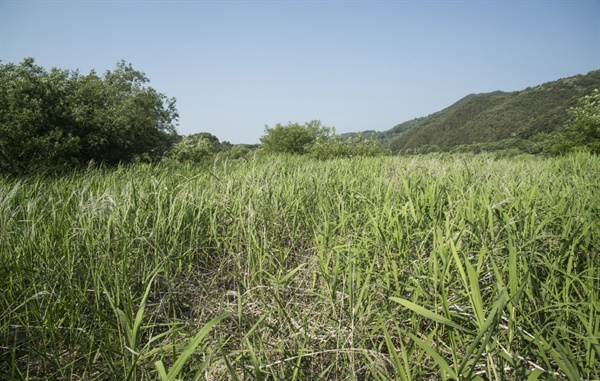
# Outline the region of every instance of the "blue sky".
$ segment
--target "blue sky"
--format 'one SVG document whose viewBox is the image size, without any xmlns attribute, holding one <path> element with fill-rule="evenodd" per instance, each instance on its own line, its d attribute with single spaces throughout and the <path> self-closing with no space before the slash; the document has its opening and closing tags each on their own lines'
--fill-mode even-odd
<svg viewBox="0 0 600 381">
<path fill-rule="evenodd" d="M 338 133 L 369 130 L 386 130 L 401 122 L 436 112 L 469 94 L 499 90 L 513 91 L 600 68 L 600 1 L 180 1 L 54 1 L 0 0 L 0 61 L 17 63 L 26 57 L 33 57 L 40 66 L 102 72 L 113 69 L 118 61 L 124 60 L 150 77 L 150 86 L 170 97 L 175 97 L 180 115 L 178 133 L 208 132 L 233 143 L 258 143 L 266 125 L 320 119 L 324 125 L 335 126 Z"/>
</svg>

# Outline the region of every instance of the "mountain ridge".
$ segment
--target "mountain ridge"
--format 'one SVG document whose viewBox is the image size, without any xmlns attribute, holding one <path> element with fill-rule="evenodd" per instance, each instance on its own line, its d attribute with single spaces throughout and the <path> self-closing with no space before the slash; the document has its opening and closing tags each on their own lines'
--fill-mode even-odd
<svg viewBox="0 0 600 381">
<path fill-rule="evenodd" d="M 539 151 L 540 142 L 547 136 L 565 123 L 568 117 L 567 109 L 577 104 L 578 99 L 589 94 L 595 89 L 600 87 L 600 70 L 594 70 L 587 73 L 559 79 L 521 90 L 508 92 L 500 91 L 469 94 L 447 107 L 425 117 L 417 118 L 401 123 L 386 131 L 363 133 L 366 137 L 378 140 L 389 147 L 393 153 L 423 153 L 437 151 L 471 151 L 509 149 L 513 148 L 526 152 L 535 153 Z M 348 133 L 341 137 L 351 137 L 355 133 Z"/>
</svg>

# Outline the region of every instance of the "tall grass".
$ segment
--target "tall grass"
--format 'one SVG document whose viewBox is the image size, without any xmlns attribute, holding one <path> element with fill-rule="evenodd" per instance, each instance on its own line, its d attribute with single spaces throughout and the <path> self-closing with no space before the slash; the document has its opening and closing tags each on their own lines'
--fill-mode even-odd
<svg viewBox="0 0 600 381">
<path fill-rule="evenodd" d="M 58 179 L 0 180 L 0 374 L 0 378 L 19 380 L 190 379 L 274 380 L 357 379 L 571 380 L 599 378 L 600 302 L 600 158 L 579 153 L 565 158 L 495 159 L 489 156 L 444 156 L 350 159 L 321 162 L 302 157 L 270 157 L 241 162 L 215 162 L 211 167 L 141 165 L 113 170 L 97 169 Z"/>
</svg>

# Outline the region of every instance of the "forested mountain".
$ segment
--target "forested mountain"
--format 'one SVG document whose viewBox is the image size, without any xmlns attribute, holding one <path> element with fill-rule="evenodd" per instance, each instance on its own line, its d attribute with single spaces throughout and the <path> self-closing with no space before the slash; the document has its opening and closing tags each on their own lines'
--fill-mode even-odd
<svg viewBox="0 0 600 381">
<path fill-rule="evenodd" d="M 420 124 L 424 120 L 428 117 L 422 117 L 420 118 L 416 118 L 399 124 L 388 130 L 384 131 L 367 130 L 359 132 L 364 138 L 378 141 L 385 147 L 389 147 L 391 142 L 395 140 L 399 135 L 407 130 Z M 348 133 L 343 133 L 339 135 L 342 140 L 346 140 L 358 137 L 358 132 L 350 132 Z"/>
<path fill-rule="evenodd" d="M 546 134 L 552 132 L 565 123 L 568 116 L 566 110 L 576 104 L 580 97 L 591 94 L 593 90 L 600 87 L 600 69 L 584 75 L 578 75 L 513 92 L 496 92 L 468 95 L 447 108 L 423 118 L 413 119 L 372 137 L 385 141 L 391 137 L 390 147 L 393 153 L 418 153 L 436 151 L 448 151 L 463 150 L 468 151 L 491 150 L 511 148 L 529 152 L 536 152 L 539 148 L 539 142 L 543 140 Z"/>
</svg>

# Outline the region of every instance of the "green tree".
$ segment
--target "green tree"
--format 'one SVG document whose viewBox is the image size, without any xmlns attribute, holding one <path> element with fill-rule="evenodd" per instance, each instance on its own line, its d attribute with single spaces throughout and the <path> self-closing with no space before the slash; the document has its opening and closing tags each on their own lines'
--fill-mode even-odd
<svg viewBox="0 0 600 381">
<path fill-rule="evenodd" d="M 262 142 L 264 151 L 271 153 L 303 154 L 308 152 L 312 144 L 318 141 L 329 138 L 334 132 L 334 128 L 330 127 L 322 126 L 321 122 L 317 120 L 313 120 L 303 125 L 289 122 L 287 126 L 279 124 L 272 128 L 265 126 L 265 135 L 259 139 Z"/>
<path fill-rule="evenodd" d="M 0 171 L 6 173 L 21 174 L 36 170 L 59 171 L 92 161 L 109 164 L 127 163 L 137 159 L 156 160 L 172 146 L 176 135 L 174 124 L 178 117 L 174 99 L 166 96 L 147 86 L 148 80 L 143 73 L 135 70 L 121 60 L 114 71 L 107 71 L 101 78 L 93 71 L 83 76 L 79 72 L 53 68 L 49 71 L 35 64 L 33 58 L 26 58 L 18 65 L 10 63 L 0 65 Z"/>
<path fill-rule="evenodd" d="M 174 98 L 169 98 L 146 85 L 149 81 L 145 74 L 120 61 L 114 71 L 108 71 L 100 78 L 93 71 L 86 76 L 77 76 L 78 82 L 77 90 L 73 95 L 72 109 L 75 123 L 79 128 L 79 134 L 83 142 L 84 162 L 93 160 L 111 164 L 126 163 L 138 158 L 156 160 L 172 146 L 176 134 L 174 124 L 178 117 Z"/>
<path fill-rule="evenodd" d="M 0 64 L 0 171 L 5 172 L 21 173 L 33 167 L 41 167 L 50 168 L 73 162 L 81 152 L 80 140 L 75 134 L 69 113 L 68 96 L 74 89 L 74 83 L 69 73 L 63 70 L 53 69 L 49 72 L 34 64 L 34 60 L 29 58 L 22 61 L 21 65 L 9 64 Z"/>
<path fill-rule="evenodd" d="M 574 150 L 582 150 L 591 152 L 596 154 L 600 154 L 600 93 L 598 89 L 595 89 L 592 94 L 583 97 L 579 99 L 577 106 L 573 107 L 568 110 L 569 118 L 565 125 L 550 136 L 545 145 L 546 152 L 554 154 L 559 154 L 568 152 Z"/>
</svg>

